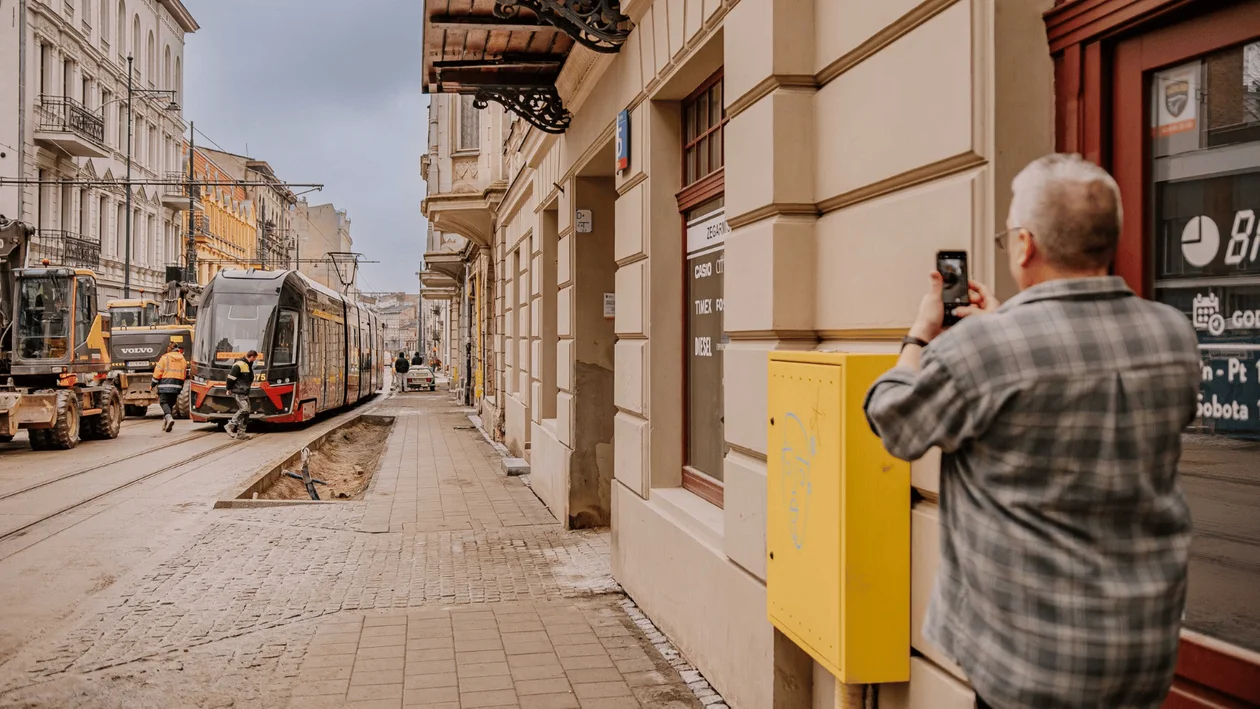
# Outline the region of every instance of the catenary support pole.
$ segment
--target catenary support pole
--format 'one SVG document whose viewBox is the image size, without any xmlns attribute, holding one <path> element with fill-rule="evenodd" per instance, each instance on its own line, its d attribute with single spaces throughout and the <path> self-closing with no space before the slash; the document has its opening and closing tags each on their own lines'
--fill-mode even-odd
<svg viewBox="0 0 1260 709">
<path fill-rule="evenodd" d="M 131 183 L 132 173 L 132 133 L 133 111 L 133 64 L 134 58 L 129 54 L 127 58 L 127 128 L 126 161 L 125 206 L 125 247 L 123 296 L 125 300 L 130 298 L 132 236 L 132 187 Z"/>
</svg>

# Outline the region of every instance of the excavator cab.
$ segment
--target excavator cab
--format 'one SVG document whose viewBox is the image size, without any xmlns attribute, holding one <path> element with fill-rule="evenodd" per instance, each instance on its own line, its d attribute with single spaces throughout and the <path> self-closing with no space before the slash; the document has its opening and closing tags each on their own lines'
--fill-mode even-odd
<svg viewBox="0 0 1260 709">
<path fill-rule="evenodd" d="M 46 267 L 15 270 L 16 292 L 12 337 L 12 374 L 16 376 L 36 376 L 101 373 L 108 370 L 109 361 L 106 343 L 110 318 L 97 316 L 96 278 L 91 271 L 61 267 Z"/>
<path fill-rule="evenodd" d="M 114 330 L 125 328 L 146 327 L 162 324 L 159 305 L 156 301 L 148 300 L 128 299 L 126 300 L 114 300 L 109 302 L 107 309 L 111 316 L 111 325 Z"/>
</svg>

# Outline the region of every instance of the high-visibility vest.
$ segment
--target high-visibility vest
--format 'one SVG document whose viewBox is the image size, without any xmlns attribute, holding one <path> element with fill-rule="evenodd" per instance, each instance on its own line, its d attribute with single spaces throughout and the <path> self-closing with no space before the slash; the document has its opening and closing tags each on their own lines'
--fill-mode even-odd
<svg viewBox="0 0 1260 709">
<path fill-rule="evenodd" d="M 163 355 L 158 361 L 152 378 L 159 381 L 168 379 L 182 381 L 186 379 L 188 366 L 187 361 L 179 351 L 172 351 Z"/>
</svg>

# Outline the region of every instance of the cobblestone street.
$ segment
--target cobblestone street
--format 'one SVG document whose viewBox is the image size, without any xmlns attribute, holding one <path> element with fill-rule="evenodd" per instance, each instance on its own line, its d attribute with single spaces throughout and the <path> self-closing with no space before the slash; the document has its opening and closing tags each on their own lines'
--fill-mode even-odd
<svg viewBox="0 0 1260 709">
<path fill-rule="evenodd" d="M 206 511 L 202 526 L 181 549 L 94 595 L 65 625 L 26 645 L 0 669 L 0 706 L 31 707 L 465 707 L 577 708 L 722 706 L 719 699 L 624 596 L 608 571 L 609 537 L 606 531 L 564 532 L 522 479 L 502 474 L 499 454 L 444 395 L 398 395 L 372 407 L 372 413 L 397 417 L 378 471 L 362 501 Z"/>
</svg>

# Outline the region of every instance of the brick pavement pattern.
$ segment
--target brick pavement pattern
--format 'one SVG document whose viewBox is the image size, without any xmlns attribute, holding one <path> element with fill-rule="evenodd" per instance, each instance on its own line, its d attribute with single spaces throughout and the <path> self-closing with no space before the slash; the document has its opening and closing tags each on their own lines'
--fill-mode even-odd
<svg viewBox="0 0 1260 709">
<path fill-rule="evenodd" d="M 497 452 L 470 425 L 466 410 L 452 405 L 443 395 L 407 394 L 384 400 L 371 413 L 396 416 L 381 464 L 363 501 L 334 504 L 213 511 L 205 531 L 191 544 L 134 580 L 125 579 L 98 596 L 91 611 L 76 626 L 25 652 L 0 671 L 0 706 L 167 707 L 430 707 L 441 709 L 496 707 L 601 709 L 619 707 L 723 707 L 718 696 L 668 648 L 640 614 L 633 618 L 608 568 L 608 531 L 564 532 L 522 478 L 503 476 Z"/>
</svg>

